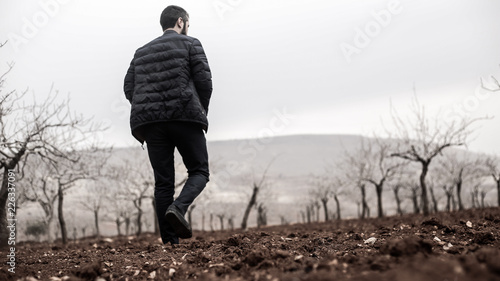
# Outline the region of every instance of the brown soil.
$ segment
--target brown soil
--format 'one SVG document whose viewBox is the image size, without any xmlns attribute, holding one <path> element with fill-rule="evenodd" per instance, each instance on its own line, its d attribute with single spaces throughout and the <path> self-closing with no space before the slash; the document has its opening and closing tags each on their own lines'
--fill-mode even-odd
<svg viewBox="0 0 500 281">
<path fill-rule="evenodd" d="M 334 221 L 335 222 L 266 227 L 247 231 L 195 232 L 192 239 L 184 240 L 176 247 L 162 245 L 155 235 L 144 235 L 140 237 L 114 237 L 110 239 L 89 239 L 73 242 L 67 245 L 40 243 L 24 243 L 18 246 L 16 256 L 18 260 L 15 274 L 7 273 L 7 265 L 1 265 L 0 280 L 18 280 L 24 277 L 32 277 L 42 280 L 61 280 L 109 280 L 183 280 L 187 279 L 210 280 L 414 280 L 500 280 L 500 208 L 434 214 L 430 216 L 410 215 L 377 219 Z"/>
</svg>

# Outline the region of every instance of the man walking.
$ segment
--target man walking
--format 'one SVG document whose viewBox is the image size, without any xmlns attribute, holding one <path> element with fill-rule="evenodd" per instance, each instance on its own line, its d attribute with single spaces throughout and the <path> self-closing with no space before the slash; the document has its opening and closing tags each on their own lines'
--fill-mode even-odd
<svg viewBox="0 0 500 281">
<path fill-rule="evenodd" d="M 208 156 L 204 132 L 208 129 L 207 115 L 212 89 L 211 72 L 202 45 L 197 39 L 187 36 L 189 25 L 189 15 L 183 8 L 171 5 L 162 12 L 160 21 L 164 34 L 137 50 L 126 74 L 124 85 L 125 96 L 131 103 L 131 112 L 130 123 L 133 136 L 142 143 L 146 142 L 149 158 L 154 171 L 155 183 L 155 197 L 156 211 L 163 243 L 179 244 L 179 238 L 192 238 L 192 231 L 189 223 L 183 218 L 188 208 L 197 196 L 201 193 L 209 179 Z M 177 148 L 188 171 L 188 178 L 179 196 L 174 200 L 175 175 L 174 168 L 174 148 Z"/>
</svg>

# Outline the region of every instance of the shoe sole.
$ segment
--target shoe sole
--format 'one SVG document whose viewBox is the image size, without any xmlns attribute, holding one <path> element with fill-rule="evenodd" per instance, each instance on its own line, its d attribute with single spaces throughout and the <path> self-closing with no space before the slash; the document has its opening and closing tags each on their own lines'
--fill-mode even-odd
<svg viewBox="0 0 500 281">
<path fill-rule="evenodd" d="M 176 234 L 179 238 L 185 239 L 190 238 L 192 237 L 192 233 L 183 223 L 177 216 L 174 212 L 167 212 L 165 216 L 165 218 L 169 224 L 173 227 Z"/>
</svg>

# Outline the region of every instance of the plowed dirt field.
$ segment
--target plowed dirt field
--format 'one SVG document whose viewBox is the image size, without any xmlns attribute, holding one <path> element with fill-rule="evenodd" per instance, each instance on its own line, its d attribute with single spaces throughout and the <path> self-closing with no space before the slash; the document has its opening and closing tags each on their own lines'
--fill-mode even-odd
<svg viewBox="0 0 500 281">
<path fill-rule="evenodd" d="M 427 216 L 417 215 L 335 221 L 323 223 L 300 224 L 269 227 L 244 231 L 200 232 L 195 231 L 192 239 L 182 240 L 179 246 L 162 245 L 156 236 L 149 234 L 138 237 L 115 237 L 74 241 L 67 245 L 29 242 L 20 244 L 16 250 L 17 262 L 15 274 L 7 272 L 8 266 L 3 263 L 0 270 L 0 280 L 185 280 L 189 279 L 206 280 L 411 280 L 500 280 L 500 207 L 447 213 L 438 213 Z"/>
</svg>

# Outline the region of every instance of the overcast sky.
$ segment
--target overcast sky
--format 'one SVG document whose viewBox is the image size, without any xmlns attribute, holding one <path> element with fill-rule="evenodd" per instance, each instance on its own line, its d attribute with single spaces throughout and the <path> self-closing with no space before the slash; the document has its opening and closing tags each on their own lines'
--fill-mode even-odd
<svg viewBox="0 0 500 281">
<path fill-rule="evenodd" d="M 27 89 L 40 99 L 47 95 L 52 85 L 64 96 L 69 94 L 75 110 L 111 126 L 103 138 L 116 146 L 137 145 L 129 130 L 129 106 L 123 94 L 123 79 L 135 49 L 163 34 L 158 21 L 160 13 L 169 3 L 183 6 L 190 14 L 190 36 L 200 39 L 205 49 L 213 74 L 214 90 L 209 113 L 210 127 L 207 138 L 215 140 L 309 133 L 320 134 L 369 134 L 382 129 L 381 120 L 390 128 L 390 101 L 403 115 L 410 105 L 414 84 L 419 98 L 431 113 L 441 112 L 446 120 L 463 113 L 473 116 L 496 115 L 500 104 L 500 92 L 490 94 L 480 90 L 480 77 L 500 76 L 500 0 L 443 1 L 428 0 L 404 1 L 236 0 L 147 1 L 47 0 L 33 1 L 1 0 L 0 5 L 0 41 L 10 40 L 0 51 L 0 70 L 5 69 L 5 62 L 13 61 L 17 64 L 8 77 L 7 89 Z M 500 153 L 500 117 L 482 123 L 469 149 L 477 151 Z"/>
</svg>

